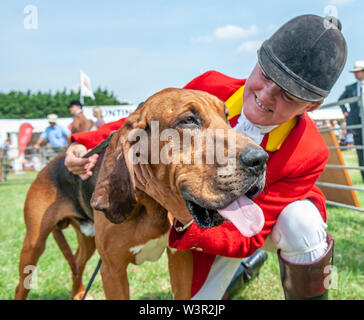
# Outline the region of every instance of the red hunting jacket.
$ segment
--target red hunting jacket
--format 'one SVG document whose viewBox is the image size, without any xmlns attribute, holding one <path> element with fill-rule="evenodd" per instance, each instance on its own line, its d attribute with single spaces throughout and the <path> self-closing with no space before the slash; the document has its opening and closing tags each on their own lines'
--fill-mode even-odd
<svg viewBox="0 0 364 320">
<path fill-rule="evenodd" d="M 178 233 L 173 227 L 170 232 L 169 246 L 181 250 L 192 250 L 194 259 L 194 270 L 192 290 L 192 296 L 196 293 L 205 281 L 216 255 L 231 257 L 247 257 L 254 253 L 256 249 L 262 247 L 266 238 L 272 230 L 281 211 L 290 203 L 297 200 L 311 199 L 319 210 L 326 223 L 327 219 L 324 194 L 314 185 L 320 174 L 324 171 L 329 152 L 328 148 L 317 129 L 315 123 L 305 114 L 297 119 L 294 126 L 288 130 L 280 146 L 274 150 L 267 150 L 267 143 L 273 131 L 265 135 L 261 145 L 269 154 L 267 165 L 265 190 L 253 201 L 262 208 L 265 218 L 265 224 L 261 232 L 250 238 L 245 237 L 229 222 L 225 222 L 220 226 L 209 229 L 201 229 L 195 222 L 186 230 Z M 235 79 L 214 71 L 209 71 L 196 78 L 186 85 L 185 88 L 205 91 L 214 95 L 225 102 L 245 84 L 246 79 Z M 123 125 L 125 118 L 117 121 L 103 125 L 98 131 L 82 133 L 72 135 L 73 140 L 83 144 L 88 148 L 92 148 L 105 139 L 111 131 L 119 129 Z M 229 120 L 232 126 L 236 125 L 239 113 Z"/>
</svg>

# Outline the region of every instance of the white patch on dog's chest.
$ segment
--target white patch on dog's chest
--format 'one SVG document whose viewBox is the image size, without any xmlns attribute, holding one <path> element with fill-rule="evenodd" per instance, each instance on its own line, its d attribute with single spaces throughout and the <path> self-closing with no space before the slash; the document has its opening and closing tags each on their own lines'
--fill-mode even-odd
<svg viewBox="0 0 364 320">
<path fill-rule="evenodd" d="M 167 232 L 159 238 L 151 240 L 144 244 L 133 247 L 132 246 L 129 250 L 130 252 L 135 255 L 135 264 L 137 265 L 141 264 L 146 261 L 155 261 L 159 259 L 165 249 L 168 245 L 168 238 L 169 232 Z"/>
</svg>

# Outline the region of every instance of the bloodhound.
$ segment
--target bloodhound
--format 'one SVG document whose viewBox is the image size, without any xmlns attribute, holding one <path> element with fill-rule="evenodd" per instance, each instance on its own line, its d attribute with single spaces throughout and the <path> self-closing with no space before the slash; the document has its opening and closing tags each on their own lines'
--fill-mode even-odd
<svg viewBox="0 0 364 320">
<path fill-rule="evenodd" d="M 221 224 L 224 220 L 217 210 L 226 207 L 242 195 L 254 196 L 264 188 L 266 153 L 248 137 L 233 130 L 227 120 L 227 110 L 223 102 L 206 92 L 192 90 L 169 88 L 155 94 L 127 118 L 124 125 L 112 137 L 107 148 L 101 153 L 95 168 L 93 177 L 85 181 L 70 173 L 64 165 L 64 154 L 53 160 L 40 172 L 28 191 L 24 209 L 26 233 L 19 264 L 19 282 L 15 294 L 15 299 L 25 299 L 30 289 L 25 278 L 29 275 L 25 271 L 28 265 L 35 266 L 44 249 L 47 237 L 52 232 L 71 268 L 73 280 L 72 295 L 73 299 L 80 299 L 86 290 L 82 282 L 82 274 L 86 263 L 96 248 L 102 259 L 101 273 L 106 299 L 128 299 L 130 294 L 127 273 L 128 263 L 140 264 L 147 260 L 157 260 L 167 247 L 172 291 L 175 299 L 190 299 L 192 276 L 192 255 L 190 251 L 168 250 L 168 234 L 172 224 L 166 209 L 145 193 L 135 187 L 132 161 L 144 152 L 158 183 L 171 189 L 188 208 L 198 225 L 205 228 Z M 166 150 L 164 161 L 151 161 L 153 124 L 158 123 L 158 138 L 167 129 L 171 130 L 167 138 L 159 139 L 156 150 Z M 208 145 L 206 141 L 197 145 L 192 138 L 201 135 L 208 128 L 213 134 L 213 150 L 219 139 L 222 149 L 207 160 Z M 77 232 L 78 249 L 73 255 L 61 231 L 70 224 Z M 95 235 L 87 236 L 80 230 L 91 220 L 94 224 Z M 232 132 L 235 136 L 232 147 L 235 151 L 232 156 L 229 152 L 228 137 Z M 222 154 L 235 160 L 222 163 L 216 159 Z M 193 142 L 184 144 L 183 148 L 173 148 L 187 137 Z M 202 162 L 197 161 L 195 155 L 202 156 Z M 141 139 L 143 131 L 145 139 Z"/>
</svg>

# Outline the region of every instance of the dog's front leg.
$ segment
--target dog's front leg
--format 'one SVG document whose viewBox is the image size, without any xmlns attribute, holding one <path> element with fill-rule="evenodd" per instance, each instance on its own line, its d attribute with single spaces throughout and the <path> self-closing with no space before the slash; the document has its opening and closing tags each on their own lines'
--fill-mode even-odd
<svg viewBox="0 0 364 320">
<path fill-rule="evenodd" d="M 189 300 L 191 297 L 191 290 L 193 271 L 193 259 L 191 251 L 187 250 L 178 250 L 167 248 L 168 258 L 169 271 L 172 289 L 173 296 L 175 300 Z"/>
<path fill-rule="evenodd" d="M 107 300 L 126 300 L 130 298 L 129 293 L 129 284 L 127 276 L 127 265 L 120 265 L 116 268 L 109 264 L 103 260 L 103 262 L 100 270 L 102 279 L 105 296 Z"/>
<path fill-rule="evenodd" d="M 130 240 L 130 236 L 127 236 L 128 224 L 113 224 L 108 221 L 102 212 L 94 210 L 95 239 L 96 247 L 102 260 L 102 264 L 100 270 L 106 299 L 119 300 L 130 299 L 129 290 L 129 284 L 127 276 L 127 266 L 132 260 L 132 254 L 126 249 L 127 247 L 124 242 Z"/>
</svg>

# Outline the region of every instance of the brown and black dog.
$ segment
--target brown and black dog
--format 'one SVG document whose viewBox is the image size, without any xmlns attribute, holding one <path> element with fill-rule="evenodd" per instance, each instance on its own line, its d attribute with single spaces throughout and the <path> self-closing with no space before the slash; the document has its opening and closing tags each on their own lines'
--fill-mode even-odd
<svg viewBox="0 0 364 320">
<path fill-rule="evenodd" d="M 159 184 L 166 186 L 187 206 L 195 220 L 202 227 L 211 227 L 221 224 L 223 220 L 217 210 L 225 207 L 242 195 L 254 196 L 264 188 L 266 152 L 246 136 L 233 130 L 227 120 L 227 109 L 223 102 L 211 95 L 201 91 L 169 88 L 155 94 L 127 118 L 125 124 L 112 137 L 106 151 L 101 153 L 92 178 L 85 181 L 70 173 L 64 165 L 64 154 L 53 160 L 40 172 L 28 191 L 24 209 L 26 233 L 19 264 L 19 282 L 15 294 L 15 299 L 25 299 L 29 291 L 25 284 L 25 270 L 28 265 L 35 266 L 44 249 L 47 237 L 52 232 L 71 268 L 73 280 L 72 295 L 73 299 L 80 299 L 85 291 L 82 281 L 82 274 L 86 263 L 96 247 L 103 261 L 101 273 L 106 299 L 129 299 L 129 285 L 127 275 L 128 263 L 140 264 L 145 261 L 158 259 L 168 246 L 168 235 L 171 225 L 167 210 L 144 192 L 135 188 L 132 157 L 142 157 L 143 151 Z M 168 251 L 169 267 L 172 290 L 175 299 L 190 299 L 192 279 L 192 255 L 190 251 Z M 235 161 L 233 165 L 228 161 L 222 164 L 217 160 L 218 154 L 213 155 L 213 161 L 207 162 L 208 143 L 197 144 L 193 138 L 202 134 L 207 128 L 211 130 L 214 149 L 220 139 L 221 153 Z M 61 230 L 71 223 L 77 233 L 78 249 L 73 256 Z M 153 126 L 158 122 L 158 136 L 157 151 L 163 151 L 168 161 L 151 161 Z M 94 221 L 95 237 L 83 235 L 79 227 L 90 220 Z M 229 136 L 232 132 L 235 136 L 233 157 L 229 152 Z M 176 148 L 186 136 L 192 143 Z M 196 161 L 195 155 L 201 155 L 203 162 Z M 142 144 L 141 131 L 147 137 Z"/>
</svg>

